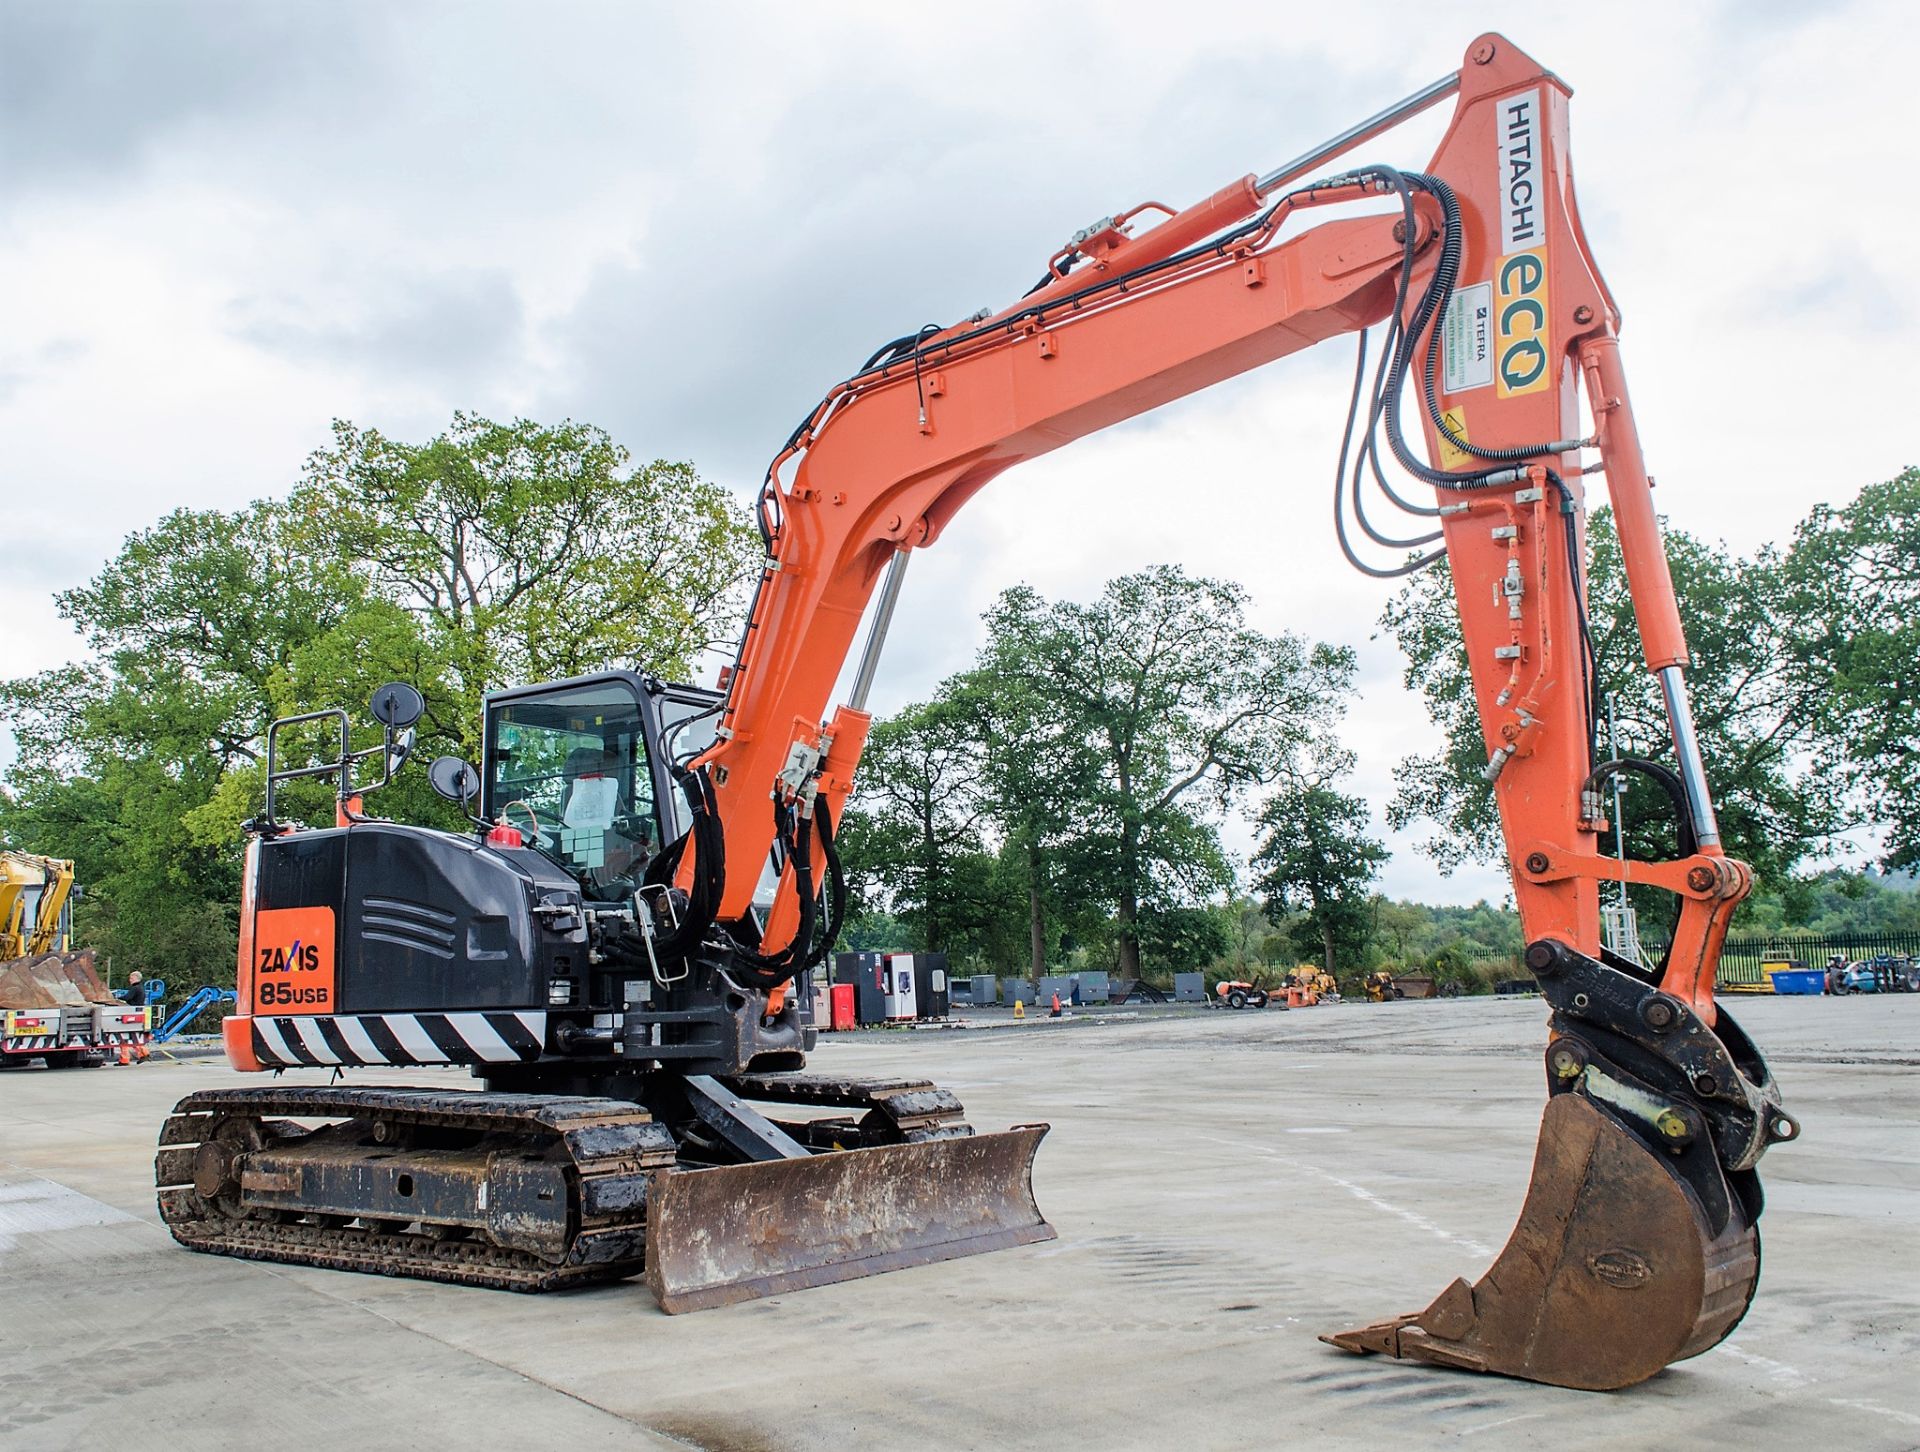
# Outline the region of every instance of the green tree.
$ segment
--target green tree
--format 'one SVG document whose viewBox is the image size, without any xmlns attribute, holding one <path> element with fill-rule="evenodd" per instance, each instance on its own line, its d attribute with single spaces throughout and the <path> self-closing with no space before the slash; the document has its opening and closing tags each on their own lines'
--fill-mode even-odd
<svg viewBox="0 0 1920 1452">
<path fill-rule="evenodd" d="M 1797 531 L 1790 557 L 1790 578 L 1803 627 L 1798 652 L 1804 678 L 1813 693 L 1816 719 L 1837 750 L 1866 820 L 1885 833 L 1885 860 L 1891 867 L 1920 865 L 1920 469 L 1908 468 L 1891 480 L 1868 487 L 1846 508 L 1819 505 Z"/>
<path fill-rule="evenodd" d="M 855 799 L 843 830 L 842 853 L 849 867 L 850 887 L 864 905 L 887 912 L 911 928 L 925 949 L 960 954 L 979 950 L 1005 886 L 984 835 L 989 816 L 980 783 L 975 722 L 945 699 L 907 709 L 874 725 L 862 757 Z"/>
<path fill-rule="evenodd" d="M 637 661 L 660 674 L 684 678 L 695 655 L 716 644 L 732 644 L 742 589 L 758 560 L 758 543 L 727 492 L 699 478 L 691 464 L 659 461 L 637 468 L 603 430 L 583 424 L 500 423 L 458 412 L 448 430 L 423 444 L 406 443 L 336 420 L 333 446 L 313 453 L 289 505 L 312 557 L 352 560 L 377 594 L 417 616 L 453 687 L 449 718 L 436 723 L 472 743 L 484 690 L 513 681 L 555 679 Z"/>
<path fill-rule="evenodd" d="M 257 779 L 261 724 L 279 705 L 282 663 L 343 627 L 366 602 L 350 582 L 310 568 L 293 545 L 280 510 L 263 504 L 229 513 L 178 511 L 133 536 L 91 582 L 56 596 L 60 611 L 82 631 L 93 659 L 0 685 L 0 716 L 14 732 L 18 754 L 0 800 L 0 836 L 33 850 L 73 858 L 85 894 L 78 918 L 81 939 L 113 960 L 117 975 L 137 966 L 177 991 L 232 977 L 238 886 L 238 848 L 198 829 L 195 818 L 231 775 Z"/>
<path fill-rule="evenodd" d="M 1391 946 L 1394 960 L 1401 963 L 1412 961 L 1415 942 L 1430 925 L 1429 913 L 1418 904 L 1376 898 L 1373 906 L 1372 921 L 1376 936 Z"/>
<path fill-rule="evenodd" d="M 1098 792 L 1101 756 L 1077 720 L 1037 693 L 1031 674 L 998 671 L 989 650 L 986 663 L 944 681 L 937 698 L 956 720 L 967 723 L 975 746 L 978 783 L 987 826 L 1001 843 L 999 885 L 1007 895 L 1003 910 L 1015 896 L 1024 901 L 1027 971 L 1036 979 L 1049 971 L 1049 957 L 1061 927 L 1087 927 L 1084 898 L 1072 888 L 1082 805 Z"/>
<path fill-rule="evenodd" d="M 1228 955 L 1234 944 L 1234 927 L 1222 908 L 1207 906 L 1152 906 L 1143 911 L 1139 926 L 1141 947 L 1146 958 L 1170 972 L 1197 971 Z"/>
<path fill-rule="evenodd" d="M 1270 966 L 1269 941 L 1273 935 L 1273 924 L 1263 903 L 1255 897 L 1236 895 L 1227 906 L 1231 951 L 1237 970 L 1249 973 L 1262 973 Z"/>
<path fill-rule="evenodd" d="M 1266 636 L 1245 624 L 1245 592 L 1229 582 L 1191 578 L 1175 567 L 1165 566 L 1111 581 L 1094 603 L 1049 602 L 1027 586 L 1007 590 L 987 615 L 989 639 L 980 668 L 1008 691 L 1020 691 L 1052 733 L 1096 754 L 1099 774 L 1077 806 L 1075 838 L 1062 855 L 1085 901 L 1108 904 L 1115 917 L 1116 965 L 1123 977 L 1140 974 L 1142 909 L 1162 910 L 1202 902 L 1230 886 L 1231 871 L 1204 809 L 1223 807 L 1251 788 L 1269 782 L 1333 721 L 1354 669 L 1351 653 L 1288 635 Z"/>
<path fill-rule="evenodd" d="M 1351 755 L 1342 751 L 1325 751 L 1317 761 L 1284 774 L 1279 790 L 1263 806 L 1259 820 L 1267 834 L 1253 860 L 1256 868 L 1265 870 L 1258 882 L 1280 914 L 1291 910 L 1303 914 L 1294 938 L 1303 953 L 1318 951 L 1326 973 L 1337 974 L 1337 961 L 1357 962 L 1364 951 L 1373 929 L 1369 885 L 1389 855 L 1385 847 L 1367 835 L 1368 809 L 1365 800 L 1340 792 L 1335 784 L 1351 767 Z"/>
<path fill-rule="evenodd" d="M 497 425 L 459 415 L 448 434 L 417 448 L 339 424 L 333 450 L 315 454 L 291 502 L 265 500 L 236 511 L 178 511 L 133 534 L 92 580 L 55 597 L 89 647 L 86 661 L 0 685 L 0 720 L 13 732 L 18 753 L 0 790 L 0 839 L 74 861 L 86 891 L 78 917 L 81 941 L 180 990 L 233 978 L 242 822 L 261 807 L 265 723 L 273 717 L 334 705 L 357 711 L 380 680 L 400 678 L 421 686 L 429 703 L 417 755 L 472 746 L 481 691 L 549 670 L 561 674 L 631 660 L 670 673 L 705 643 L 731 635 L 730 609 L 753 554 L 752 530 L 685 464 L 622 472 L 625 456 L 598 431 L 579 426 Z M 378 799 L 378 810 L 403 820 L 452 821 L 415 770 Z M 330 820 L 331 790 L 318 781 L 290 786 L 281 815 Z M 309 763 L 330 745 L 317 732 L 282 743 L 289 764 Z M 362 726 L 353 744 L 377 741 L 377 728 Z"/>
</svg>

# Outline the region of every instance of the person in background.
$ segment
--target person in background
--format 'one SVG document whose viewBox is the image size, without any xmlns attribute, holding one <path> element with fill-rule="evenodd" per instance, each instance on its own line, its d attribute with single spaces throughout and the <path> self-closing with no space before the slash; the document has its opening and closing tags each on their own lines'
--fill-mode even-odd
<svg viewBox="0 0 1920 1452">
<path fill-rule="evenodd" d="M 146 1006 L 148 1002 L 148 991 L 142 973 L 137 969 L 129 974 L 126 988 L 122 996 L 125 1003 L 132 1007 Z"/>
</svg>

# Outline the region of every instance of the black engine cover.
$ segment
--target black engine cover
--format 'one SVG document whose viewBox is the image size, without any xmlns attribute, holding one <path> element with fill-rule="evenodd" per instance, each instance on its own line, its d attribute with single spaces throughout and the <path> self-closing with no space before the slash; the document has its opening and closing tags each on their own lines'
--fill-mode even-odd
<svg viewBox="0 0 1920 1452">
<path fill-rule="evenodd" d="M 255 910 L 327 906 L 334 909 L 338 926 L 337 1012 L 349 1014 L 537 1007 L 548 1003 L 548 980 L 585 974 L 587 941 L 578 888 L 574 881 L 533 851 L 491 848 L 472 838 L 391 823 L 371 822 L 340 828 L 298 832 L 261 840 Z"/>
</svg>

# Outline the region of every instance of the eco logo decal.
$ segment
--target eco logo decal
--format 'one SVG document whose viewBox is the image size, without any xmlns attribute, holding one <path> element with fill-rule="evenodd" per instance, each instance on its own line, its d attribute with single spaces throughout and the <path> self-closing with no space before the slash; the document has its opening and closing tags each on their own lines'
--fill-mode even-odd
<svg viewBox="0 0 1920 1452">
<path fill-rule="evenodd" d="M 1503 398 L 1530 393 L 1546 386 L 1548 380 L 1547 273 L 1544 247 L 1502 258 L 1496 277 L 1496 379 L 1498 396 Z"/>
</svg>

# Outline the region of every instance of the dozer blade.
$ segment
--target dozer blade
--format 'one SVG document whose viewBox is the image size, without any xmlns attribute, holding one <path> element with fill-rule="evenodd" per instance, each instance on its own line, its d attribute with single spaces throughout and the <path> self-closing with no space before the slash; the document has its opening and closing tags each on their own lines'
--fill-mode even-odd
<svg viewBox="0 0 1920 1452">
<path fill-rule="evenodd" d="M 1035 1124 L 1003 1132 L 815 1154 L 797 1158 L 660 1174 L 653 1180 L 646 1206 L 646 1281 L 662 1310 L 671 1313 L 706 1309 L 768 1295 L 1052 1239 L 1056 1233 L 1040 1213 L 1031 1186 L 1033 1160 L 1048 1126 Z"/>
<path fill-rule="evenodd" d="M 1714 1233 L 1697 1198 L 1659 1155 L 1580 1094 L 1553 1096 L 1546 1107 L 1528 1196 L 1506 1247 L 1477 1284 L 1456 1280 L 1423 1312 L 1320 1338 L 1342 1349 L 1501 1374 L 1577 1389 L 1610 1390 L 1641 1382 L 1672 1362 L 1699 1354 L 1722 1340 L 1745 1314 L 1759 1270 L 1759 1237 L 1735 1200 L 1724 1230 Z"/>
</svg>

